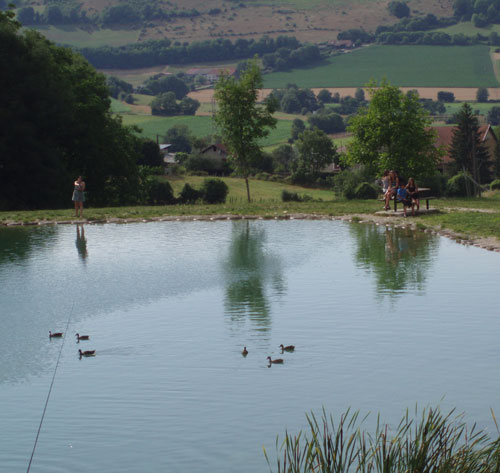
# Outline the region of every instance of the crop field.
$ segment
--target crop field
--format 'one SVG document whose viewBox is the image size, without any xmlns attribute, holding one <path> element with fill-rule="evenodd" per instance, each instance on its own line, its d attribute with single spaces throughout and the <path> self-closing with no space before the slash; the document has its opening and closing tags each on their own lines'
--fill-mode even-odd
<svg viewBox="0 0 500 473">
<path fill-rule="evenodd" d="M 40 26 L 35 28 L 48 39 L 56 43 L 77 47 L 120 46 L 131 43 L 137 42 L 140 30 L 121 30 L 101 29 L 89 32 L 73 26 Z"/>
<path fill-rule="evenodd" d="M 473 36 L 479 33 L 487 37 L 491 32 L 496 32 L 500 34 L 500 24 L 490 24 L 485 27 L 479 28 L 475 26 L 470 22 L 461 22 L 459 23 L 445 28 L 441 28 L 431 31 L 442 32 L 451 35 L 460 34 L 464 34 L 468 36 Z"/>
<path fill-rule="evenodd" d="M 302 87 L 354 87 L 366 85 L 371 79 L 380 80 L 386 77 L 393 85 L 415 87 L 499 87 L 493 69 L 488 46 L 387 46 L 376 45 L 359 49 L 352 52 L 330 58 L 322 63 L 310 68 L 270 74 L 264 76 L 264 87 L 269 88 L 283 88 L 290 82 Z"/>
<path fill-rule="evenodd" d="M 165 135 L 166 131 L 173 126 L 178 124 L 187 125 L 193 134 L 198 137 L 204 137 L 215 133 L 216 129 L 210 116 L 184 116 L 162 117 L 149 115 L 129 113 L 121 111 L 118 111 L 125 125 L 135 125 L 142 129 L 142 135 L 151 139 L 156 140 L 157 135 L 161 137 Z M 278 120 L 276 128 L 270 131 L 269 136 L 262 140 L 261 145 L 265 147 L 272 147 L 287 141 L 291 134 L 291 130 L 292 122 L 288 120 Z M 115 111 L 121 108 L 114 100 L 113 105 Z"/>
</svg>

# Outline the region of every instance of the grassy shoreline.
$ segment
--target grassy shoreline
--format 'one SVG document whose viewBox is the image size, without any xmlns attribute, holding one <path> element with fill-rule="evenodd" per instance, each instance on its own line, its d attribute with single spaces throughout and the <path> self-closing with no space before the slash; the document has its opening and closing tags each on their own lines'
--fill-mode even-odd
<svg viewBox="0 0 500 473">
<path fill-rule="evenodd" d="M 337 200 L 318 202 L 281 202 L 274 200 L 248 203 L 240 201 L 217 205 L 198 204 L 194 205 L 150 206 L 95 208 L 86 208 L 83 220 L 75 218 L 73 209 L 65 209 L 26 211 L 0 211 L 0 228 L 23 225 L 64 224 L 86 223 L 90 224 L 109 223 L 123 223 L 162 220 L 192 220 L 196 219 L 213 220 L 244 218 L 280 219 L 321 218 L 339 218 L 344 220 L 369 221 L 376 223 L 412 226 L 424 230 L 440 231 L 454 238 L 472 243 L 476 240 L 487 239 L 488 242 L 480 246 L 500 251 L 500 203 L 496 195 L 492 198 L 474 199 L 439 199 L 433 202 L 439 213 L 423 214 L 405 219 L 397 216 L 379 216 L 374 213 L 381 210 L 379 202 L 371 200 Z"/>
</svg>

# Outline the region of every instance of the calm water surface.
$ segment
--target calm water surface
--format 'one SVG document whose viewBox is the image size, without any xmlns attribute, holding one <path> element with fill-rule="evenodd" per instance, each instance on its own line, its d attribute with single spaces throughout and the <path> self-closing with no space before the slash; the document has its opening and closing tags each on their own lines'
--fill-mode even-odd
<svg viewBox="0 0 500 473">
<path fill-rule="evenodd" d="M 482 428 L 493 430 L 490 407 L 500 414 L 500 254 L 468 247 L 422 233 L 331 221 L 242 221 L 234 222 L 174 222 L 116 225 L 74 226 L 2 229 L 0 238 L 0 472 L 26 471 L 61 345 L 61 359 L 31 469 L 32 473 L 128 472 L 251 473 L 268 472 L 261 446 L 274 453 L 276 435 L 305 427 L 305 413 L 325 409 L 335 415 L 350 407 L 382 416 L 390 424 L 398 421 L 407 407 L 439 405 L 446 411 L 454 406 Z M 280 357 L 279 344 L 296 344 L 296 353 L 286 353 L 284 366 L 267 367 L 266 356 Z M 97 357 L 79 360 L 78 349 L 97 349 Z M 64 340 L 48 339 L 48 330 L 67 332 Z M 76 343 L 74 333 L 91 334 L 91 341 Z M 240 354 L 244 345 L 250 352 L 245 359 Z"/>
</svg>

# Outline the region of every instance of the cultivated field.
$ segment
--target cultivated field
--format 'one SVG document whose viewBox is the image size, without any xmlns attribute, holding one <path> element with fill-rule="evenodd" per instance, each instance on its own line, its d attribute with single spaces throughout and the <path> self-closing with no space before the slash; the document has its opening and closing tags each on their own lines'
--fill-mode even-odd
<svg viewBox="0 0 500 473">
<path fill-rule="evenodd" d="M 259 38 L 264 35 L 275 36 L 286 34 L 295 36 L 302 41 L 317 42 L 334 40 L 339 32 L 350 28 L 363 28 L 368 31 L 374 31 L 377 26 L 395 23 L 398 19 L 388 13 L 386 0 L 269 0 L 265 2 L 250 0 L 242 2 L 227 2 L 223 0 L 179 0 L 169 4 L 173 10 L 188 10 L 195 8 L 200 12 L 199 16 L 191 18 L 176 18 L 172 21 L 151 21 L 145 27 L 134 29 L 138 41 L 168 37 L 175 40 L 189 42 L 224 37 L 234 40 L 241 38 Z M 421 14 L 432 13 L 438 16 L 451 16 L 453 0 L 410 0 L 410 7 Z M 67 31 L 62 27 L 59 32 L 52 32 L 55 41 L 80 46 L 100 45 L 100 39 L 92 40 L 85 32 Z M 119 3 L 115 0 L 82 0 L 81 5 L 91 14 L 101 12 L 105 7 Z M 39 0 L 28 0 L 23 6 L 30 4 L 37 7 Z M 130 30 L 116 31 L 118 36 L 131 33 Z M 213 9 L 219 9 L 220 13 L 211 15 L 207 12 Z"/>
<path fill-rule="evenodd" d="M 488 46 L 385 46 L 377 45 L 363 48 L 342 55 L 329 58 L 321 64 L 305 69 L 274 73 L 264 76 L 264 87 L 269 88 L 283 88 L 288 83 L 294 83 L 302 87 L 354 87 L 366 85 L 371 79 L 380 80 L 386 78 L 394 85 L 413 87 L 495 87 L 499 85 L 495 76 Z"/>
</svg>

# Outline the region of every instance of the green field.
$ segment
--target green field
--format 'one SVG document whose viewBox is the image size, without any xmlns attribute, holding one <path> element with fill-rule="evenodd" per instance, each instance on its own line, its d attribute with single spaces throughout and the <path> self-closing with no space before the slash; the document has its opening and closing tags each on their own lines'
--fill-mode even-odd
<svg viewBox="0 0 500 473">
<path fill-rule="evenodd" d="M 454 25 L 445 28 L 441 28 L 431 31 L 442 32 L 451 35 L 460 34 L 464 34 L 468 36 L 474 36 L 479 33 L 487 37 L 491 32 L 496 32 L 500 34 L 500 24 L 491 24 L 485 27 L 481 28 L 476 27 L 470 22 L 461 22 Z"/>
<path fill-rule="evenodd" d="M 163 117 L 117 112 L 122 117 L 124 125 L 135 125 L 142 129 L 142 135 L 154 140 L 156 140 L 157 135 L 163 137 L 168 129 L 177 124 L 183 124 L 187 125 L 193 134 L 198 137 L 203 137 L 214 134 L 216 130 L 211 117 L 207 116 L 185 116 Z M 267 147 L 271 147 L 284 142 L 290 137 L 292 122 L 288 120 L 278 120 L 276 128 L 270 132 L 270 135 L 261 142 L 262 146 Z M 119 106 L 113 101 L 114 111 Z"/>
<path fill-rule="evenodd" d="M 77 47 L 121 46 L 127 44 L 137 42 L 140 31 L 131 29 L 125 30 L 121 30 L 101 29 L 89 32 L 73 26 L 67 26 L 62 25 L 58 26 L 37 26 L 37 30 L 41 33 L 48 39 L 56 43 Z"/>
<path fill-rule="evenodd" d="M 489 53 L 489 47 L 481 45 L 471 46 L 387 46 L 376 45 L 359 49 L 339 56 L 331 57 L 321 64 L 314 67 L 264 75 L 264 88 L 283 88 L 289 83 L 294 83 L 301 87 L 352 87 L 365 86 L 372 78 L 379 81 L 385 77 L 394 85 L 416 87 L 498 87 Z"/>
</svg>

